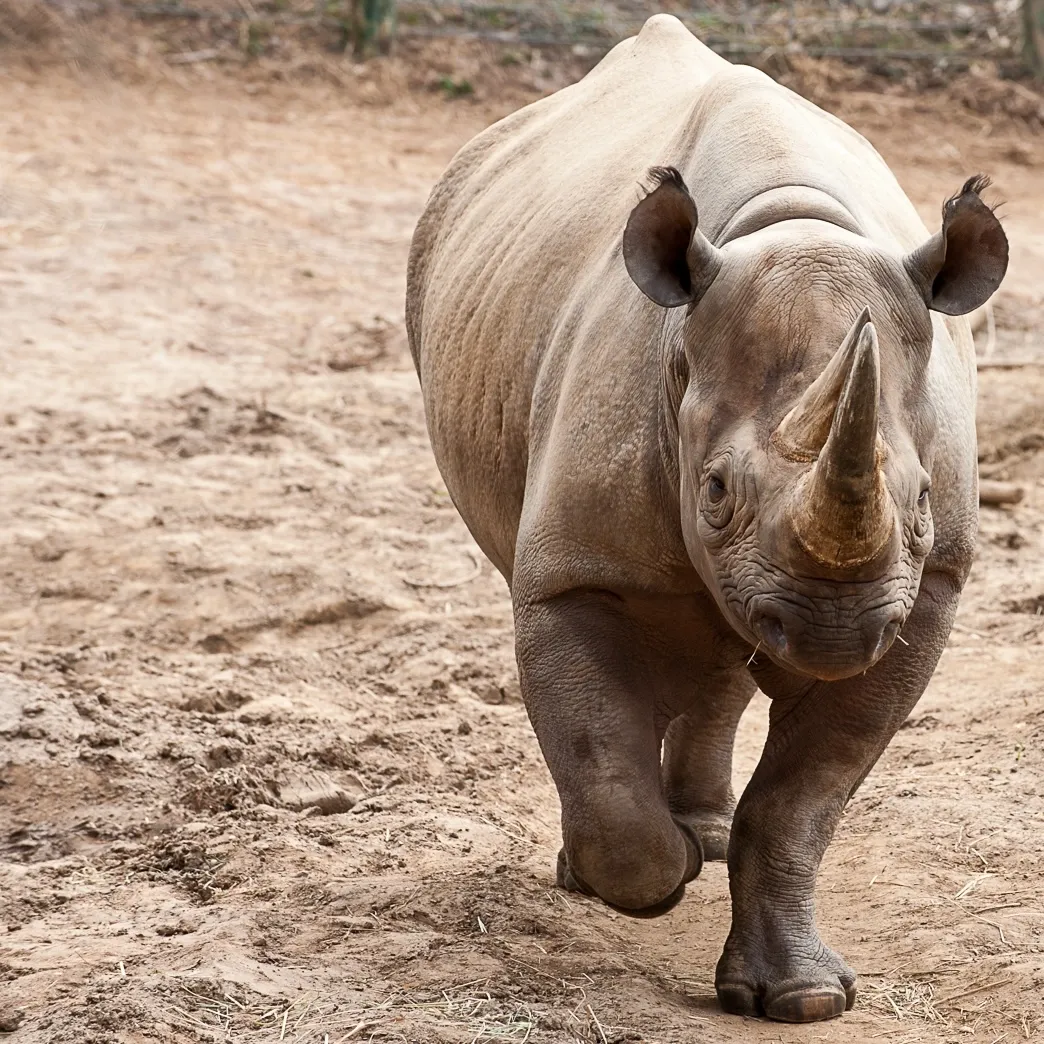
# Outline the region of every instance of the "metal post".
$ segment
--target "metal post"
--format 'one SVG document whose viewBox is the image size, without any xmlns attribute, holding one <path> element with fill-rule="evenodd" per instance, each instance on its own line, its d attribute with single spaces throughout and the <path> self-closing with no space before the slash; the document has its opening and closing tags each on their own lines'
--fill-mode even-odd
<svg viewBox="0 0 1044 1044">
<path fill-rule="evenodd" d="M 359 56 L 368 56 L 378 52 L 387 53 L 390 47 L 394 23 L 394 0 L 362 0 L 362 19 L 356 21 L 360 31 L 356 41 L 356 51 Z"/>
<path fill-rule="evenodd" d="M 1024 61 L 1028 72 L 1036 78 L 1044 80 L 1044 0 L 1022 0 L 1023 42 Z"/>
</svg>

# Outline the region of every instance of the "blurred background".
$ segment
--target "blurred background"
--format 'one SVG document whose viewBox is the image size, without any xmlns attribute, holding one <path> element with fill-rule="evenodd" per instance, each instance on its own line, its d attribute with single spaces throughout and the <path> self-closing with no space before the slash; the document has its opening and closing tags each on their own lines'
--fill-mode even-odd
<svg viewBox="0 0 1044 1044">
<path fill-rule="evenodd" d="M 942 2 L 455 2 L 423 0 L 0 0 L 0 1032 L 21 1044 L 197 1044 L 198 1040 L 258 1044 L 638 1044 L 777 1044 L 789 1030 L 720 1015 L 713 970 L 730 922 L 726 868 L 710 864 L 669 918 L 640 923 L 552 886 L 560 832 L 557 798 L 525 713 L 515 672 L 511 596 L 458 517 L 432 458 L 403 316 L 410 238 L 430 192 L 457 149 L 495 120 L 577 79 L 654 11 L 671 10 L 722 55 L 759 66 L 868 136 L 933 231 L 944 199 L 976 171 L 987 171 L 1012 246 L 1009 273 L 976 330 L 981 536 L 955 627 L 927 694 L 849 805 L 823 866 L 816 908 L 823 934 L 861 974 L 857 1009 L 812 1034 L 833 1044 L 990 1044 L 1044 1038 L 1044 346 L 1044 104 L 1038 59 L 1042 0 Z M 733 780 L 738 793 L 758 760 L 768 703 L 758 695 L 740 725 Z"/>
</svg>

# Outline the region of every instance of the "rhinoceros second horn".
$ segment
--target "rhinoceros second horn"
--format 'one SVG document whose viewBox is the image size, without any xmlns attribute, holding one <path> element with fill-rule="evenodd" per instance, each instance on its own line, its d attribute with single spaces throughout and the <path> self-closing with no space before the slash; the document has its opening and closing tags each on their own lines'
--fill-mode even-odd
<svg viewBox="0 0 1044 1044">
<path fill-rule="evenodd" d="M 836 408 L 847 377 L 851 371 L 853 355 L 861 333 L 871 318 L 869 307 L 864 307 L 824 370 L 806 390 L 794 407 L 789 411 L 774 433 L 772 442 L 787 459 L 808 462 L 816 460 L 829 435 Z"/>
</svg>

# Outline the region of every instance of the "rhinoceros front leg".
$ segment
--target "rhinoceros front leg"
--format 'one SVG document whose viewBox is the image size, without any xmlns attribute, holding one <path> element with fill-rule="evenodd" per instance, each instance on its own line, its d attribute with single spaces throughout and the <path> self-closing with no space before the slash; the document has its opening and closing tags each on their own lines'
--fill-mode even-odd
<svg viewBox="0 0 1044 1044">
<path fill-rule="evenodd" d="M 719 673 L 710 673 L 698 679 L 699 699 L 690 709 L 672 721 L 664 739 L 662 776 L 669 807 L 674 816 L 694 829 L 701 839 L 705 860 L 726 860 L 735 800 L 731 783 L 733 751 L 738 723 L 756 688 L 752 678 L 743 670 Z"/>
<path fill-rule="evenodd" d="M 958 586 L 939 574 L 924 577 L 917 603 L 902 633 L 907 644 L 896 643 L 882 662 L 863 675 L 836 683 L 815 683 L 798 693 L 774 698 L 764 754 L 737 807 L 728 854 L 733 911 L 731 930 L 716 970 L 716 989 L 724 1010 L 738 1014 L 763 1014 L 782 1021 L 805 1022 L 838 1016 L 855 1002 L 855 975 L 841 957 L 823 944 L 815 926 L 813 896 L 818 867 L 844 807 L 926 687 L 942 651 L 956 610 Z M 775 683 L 768 672 L 758 680 L 774 696 Z"/>
<path fill-rule="evenodd" d="M 698 838 L 673 819 L 660 781 L 660 742 L 668 720 L 677 712 L 672 703 L 684 656 L 672 663 L 671 643 L 664 645 L 661 619 L 635 612 L 634 606 L 607 592 L 581 591 L 515 607 L 516 645 L 522 691 L 529 714 L 561 799 L 563 844 L 558 867 L 558 885 L 597 896 L 625 912 L 652 917 L 669 909 L 683 896 L 685 884 L 699 873 L 703 858 Z"/>
</svg>

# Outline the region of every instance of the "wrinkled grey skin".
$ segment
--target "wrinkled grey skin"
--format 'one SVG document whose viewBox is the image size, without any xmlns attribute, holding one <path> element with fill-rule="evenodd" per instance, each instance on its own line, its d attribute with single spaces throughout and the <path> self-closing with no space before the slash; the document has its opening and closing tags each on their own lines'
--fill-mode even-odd
<svg viewBox="0 0 1044 1044">
<path fill-rule="evenodd" d="M 673 18 L 658 15 L 580 82 L 497 123 L 462 149 L 434 191 L 413 240 L 406 315 L 436 459 L 461 516 L 512 589 L 522 695 L 561 798 L 563 837 L 557 881 L 636 915 L 660 914 L 678 901 L 705 858 L 728 860 L 734 914 L 715 982 L 725 1010 L 801 1022 L 838 1015 L 855 999 L 854 974 L 817 934 L 813 913 L 815 874 L 844 806 L 925 688 L 946 640 L 973 553 L 976 511 L 973 347 L 964 313 L 981 304 L 1003 276 L 1007 241 L 973 184 L 946 205 L 943 230 L 931 237 L 877 153 L 859 135 L 753 70 L 732 67 L 706 49 Z M 729 787 L 735 725 L 757 685 L 773 700 L 766 750 L 738 806 Z"/>
</svg>

